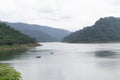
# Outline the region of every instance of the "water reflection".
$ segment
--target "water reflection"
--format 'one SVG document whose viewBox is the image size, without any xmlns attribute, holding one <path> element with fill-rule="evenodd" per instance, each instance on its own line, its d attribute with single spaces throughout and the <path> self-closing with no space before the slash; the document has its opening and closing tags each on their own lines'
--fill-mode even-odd
<svg viewBox="0 0 120 80">
<path fill-rule="evenodd" d="M 26 50 L 11 50 L 9 51 L 0 51 L 0 61 L 9 60 L 17 58 L 22 54 L 25 54 L 23 52 Z"/>
<path fill-rule="evenodd" d="M 119 68 L 120 64 L 119 65 L 120 59 L 120 50 L 116 49 L 110 49 L 112 50 L 107 49 L 107 50 L 103 48 L 103 50 L 101 49 L 102 50 L 97 50 L 94 52 L 95 56 L 98 60 L 96 62 L 97 67 L 100 67 L 98 68 L 105 70 L 103 69 L 108 70 L 114 70 L 115 68 L 115 70 Z"/>
<path fill-rule="evenodd" d="M 120 57 L 120 56 L 117 52 L 109 50 L 98 50 L 100 51 L 95 51 L 95 55 L 96 57 L 107 58 L 116 58 Z"/>
</svg>

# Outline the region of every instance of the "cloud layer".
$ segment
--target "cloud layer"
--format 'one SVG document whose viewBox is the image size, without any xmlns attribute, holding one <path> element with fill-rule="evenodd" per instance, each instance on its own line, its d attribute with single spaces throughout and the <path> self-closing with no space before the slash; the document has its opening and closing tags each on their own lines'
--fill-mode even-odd
<svg viewBox="0 0 120 80">
<path fill-rule="evenodd" d="M 119 12 L 120 6 L 120 1 L 118 0 L 0 0 L 0 20 L 8 21 L 13 22 L 24 22 L 34 24 L 46 25 L 55 27 L 62 28 L 74 31 L 75 30 L 77 30 L 89 25 L 93 25 L 95 21 L 101 17 L 109 16 L 113 16 L 118 17 L 120 16 L 120 10 Z"/>
</svg>

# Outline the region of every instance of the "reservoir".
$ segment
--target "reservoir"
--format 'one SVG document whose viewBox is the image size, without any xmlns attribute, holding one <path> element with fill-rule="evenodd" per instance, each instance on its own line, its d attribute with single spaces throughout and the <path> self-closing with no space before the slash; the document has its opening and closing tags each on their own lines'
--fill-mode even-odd
<svg viewBox="0 0 120 80">
<path fill-rule="evenodd" d="M 26 52 L 21 53 L 17 54 L 17 51 L 15 55 L 16 56 L 6 56 L 8 55 L 0 56 L 3 58 L 0 58 L 0 63 L 3 63 L 8 64 L 12 66 L 18 71 L 21 73 L 23 80 L 120 80 L 120 43 L 114 43 L 88 44 L 75 44 L 54 42 L 52 43 L 39 43 L 43 45 L 44 46 L 39 46 L 26 51 Z"/>
</svg>

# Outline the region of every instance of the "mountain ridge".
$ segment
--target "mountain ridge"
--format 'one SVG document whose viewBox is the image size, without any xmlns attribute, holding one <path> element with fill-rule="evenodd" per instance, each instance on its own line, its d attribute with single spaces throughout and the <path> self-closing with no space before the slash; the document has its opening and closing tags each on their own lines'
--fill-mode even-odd
<svg viewBox="0 0 120 80">
<path fill-rule="evenodd" d="M 47 26 L 43 26 L 35 24 L 31 24 L 19 22 L 17 23 L 5 22 L 6 24 L 17 30 L 18 30 L 24 34 L 25 34 L 34 38 L 36 38 L 37 41 L 42 42 L 55 42 L 60 41 L 66 36 L 70 34 L 72 32 L 62 29 L 49 27 Z"/>
<path fill-rule="evenodd" d="M 79 30 L 73 33 L 72 33 L 63 39 L 63 42 L 78 43 L 82 43 L 97 42 L 119 42 L 120 40 L 120 34 L 119 36 L 120 32 L 120 18 L 112 17 L 104 17 L 106 18 L 101 18 L 95 22 L 95 24 L 91 26 L 83 28 L 82 30 Z"/>
</svg>

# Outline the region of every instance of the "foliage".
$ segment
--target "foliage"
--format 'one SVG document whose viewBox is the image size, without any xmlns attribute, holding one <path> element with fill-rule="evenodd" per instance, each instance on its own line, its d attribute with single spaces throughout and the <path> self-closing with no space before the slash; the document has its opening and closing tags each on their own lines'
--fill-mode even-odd
<svg viewBox="0 0 120 80">
<path fill-rule="evenodd" d="M 33 43 L 35 42 L 35 40 L 23 34 L 18 31 L 17 31 L 12 28 L 11 28 L 5 24 L 4 23 L 0 23 L 0 45 L 4 45 L 7 44 L 5 45 L 19 44 Z"/>
<path fill-rule="evenodd" d="M 14 68 L 4 64 L 0 64 L 0 80 L 22 80 L 22 79 L 19 72 L 14 69 Z"/>
<path fill-rule="evenodd" d="M 120 18 L 108 17 L 104 18 L 100 18 L 95 24 L 95 25 L 88 27 L 85 28 L 81 30 L 75 32 L 66 37 L 65 37 L 63 41 L 66 42 L 79 42 L 77 43 L 82 42 L 86 42 L 84 43 L 89 42 L 119 42 L 120 40 Z"/>
</svg>

